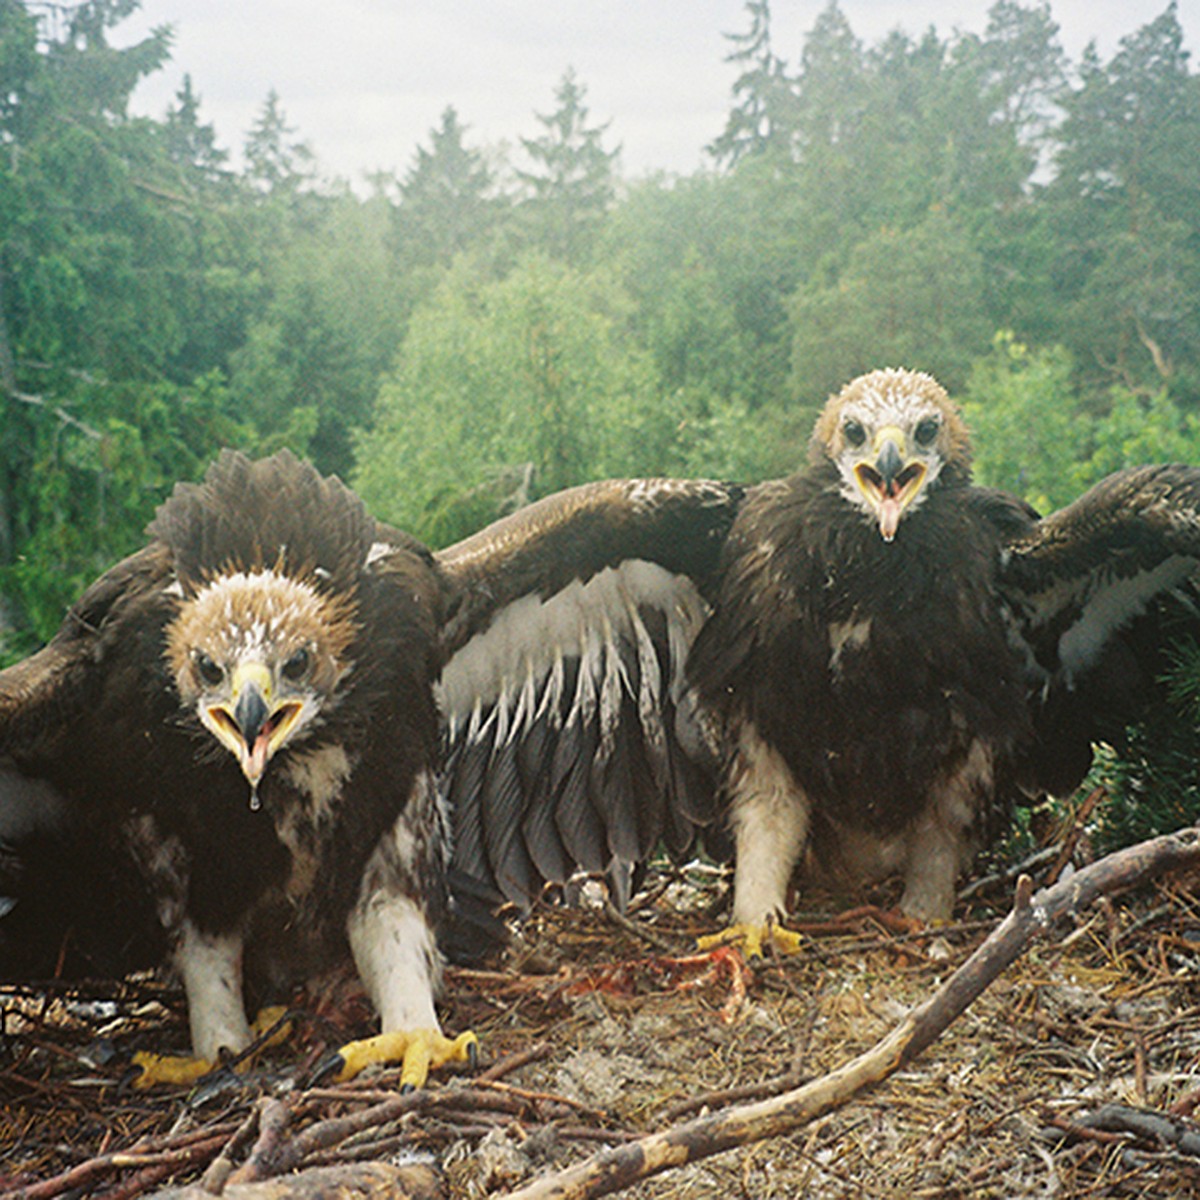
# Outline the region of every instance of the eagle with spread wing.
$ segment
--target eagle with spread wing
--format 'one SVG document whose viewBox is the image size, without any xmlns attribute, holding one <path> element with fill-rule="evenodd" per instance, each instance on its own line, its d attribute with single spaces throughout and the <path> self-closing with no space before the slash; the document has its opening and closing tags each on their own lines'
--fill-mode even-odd
<svg viewBox="0 0 1200 1200">
<path fill-rule="evenodd" d="M 186 993 L 194 1059 L 145 1056 L 141 1083 L 189 1080 L 253 1040 L 243 1001 L 247 978 L 269 988 L 350 953 L 382 1021 L 381 1039 L 342 1048 L 342 1071 L 350 1074 L 371 1058 L 403 1058 L 405 1083 L 422 1083 L 428 1063 L 469 1056 L 472 1036 L 442 1037 L 432 1002 L 441 967 L 434 933 L 446 906 L 447 820 L 436 782 L 439 723 L 432 687 L 441 666 L 439 635 L 446 595 L 430 554 L 416 542 L 372 520 L 352 492 L 286 453 L 258 462 L 226 451 L 199 485 L 179 484 L 150 524 L 148 545 L 101 576 L 74 606 L 46 648 L 0 674 L 0 748 L 9 758 L 0 786 L 0 888 L 9 894 L 0 933 L 0 976 L 36 970 L 38 950 L 54 944 L 55 920 L 78 922 L 88 950 L 121 967 L 165 952 L 178 970 Z M 99 930 L 120 923 L 124 937 Z"/>
<path fill-rule="evenodd" d="M 855 380 L 829 401 L 816 423 L 807 464 L 797 474 L 740 492 L 711 483 L 722 521 L 691 507 L 670 528 L 644 523 L 638 499 L 672 484 L 612 485 L 575 514 L 570 493 L 501 522 L 439 556 L 465 585 L 467 622 L 447 625 L 450 656 L 440 683 L 450 745 L 445 775 L 462 870 L 526 906 L 547 880 L 562 880 L 576 867 L 608 872 L 621 898 L 656 844 L 682 854 L 699 828 L 732 835 L 735 875 L 731 936 L 758 954 L 766 937 L 791 950 L 797 940 L 778 924 L 798 863 L 860 881 L 896 873 L 904 879 L 901 912 L 922 922 L 950 917 L 957 876 L 1006 822 L 1013 804 L 1074 789 L 1090 767 L 1093 741 L 1115 735 L 1133 715 L 1161 663 L 1165 622 L 1196 631 L 1195 612 L 1177 596 L 1200 566 L 1200 469 L 1175 465 L 1121 470 L 1045 519 L 1015 497 L 972 485 L 970 442 L 958 409 L 933 377 L 908 370 L 880 370 Z"/>
<path fill-rule="evenodd" d="M 549 497 L 436 554 L 371 519 L 350 491 L 284 454 L 258 463 L 226 453 L 201 485 L 180 485 L 150 526 L 150 543 L 96 582 L 45 649 L 0 676 L 0 878 L 0 976 L 46 952 L 57 921 L 113 949 L 75 898 L 112 913 L 141 954 L 161 940 L 184 980 L 197 1059 L 248 1043 L 243 977 L 278 983 L 348 950 L 381 1016 L 382 1037 L 342 1049 L 346 1072 L 374 1058 L 402 1056 L 406 1081 L 421 1082 L 428 1062 L 466 1056 L 471 1037 L 443 1038 L 432 1003 L 441 970 L 435 935 L 447 902 L 447 860 L 479 890 L 525 906 L 578 869 L 606 873 L 620 903 L 657 847 L 685 855 L 700 832 L 714 854 L 729 835 L 736 874 L 730 935 L 756 954 L 767 937 L 793 948 L 779 921 L 801 859 L 861 878 L 899 872 L 906 882 L 900 908 L 917 920 L 948 917 L 958 875 L 1021 799 L 1072 789 L 1089 767 L 1092 744 L 1130 717 L 1159 663 L 1166 621 L 1195 630 L 1197 617 L 1178 597 L 1200 565 L 1200 470 L 1173 465 L 1120 471 L 1046 519 L 1015 498 L 971 484 L 969 442 L 958 410 L 929 375 L 888 369 L 856 379 L 828 403 L 815 428 L 808 465 L 789 478 L 752 487 L 662 479 L 597 482 Z M 154 921 L 140 920 L 132 872 L 152 899 Z"/>
<path fill-rule="evenodd" d="M 200 484 L 179 484 L 148 527 L 149 543 L 92 584 L 45 649 L 0 673 L 0 887 L 0 979 L 29 978 L 59 970 L 119 972 L 169 959 L 186 991 L 193 1057 L 139 1055 L 140 1084 L 190 1081 L 254 1039 L 245 1004 L 247 988 L 264 997 L 350 955 L 381 1020 L 381 1035 L 340 1048 L 343 1076 L 376 1061 L 402 1060 L 402 1084 L 421 1085 L 430 1066 L 472 1056 L 474 1036 L 443 1036 L 433 1004 L 443 968 L 437 939 L 447 911 L 451 820 L 438 782 L 442 747 L 437 691 L 487 680 L 492 668 L 468 648 L 484 625 L 496 636 L 544 591 L 632 580 L 638 586 L 711 573 L 741 492 L 711 484 L 629 482 L 591 485 L 544 502 L 488 534 L 482 557 L 473 541 L 438 555 L 371 518 L 353 492 L 285 452 L 259 462 L 225 451 Z M 707 818 L 712 787 L 648 709 L 672 698 L 656 687 L 612 757 L 614 771 L 627 770 L 633 736 L 657 729 L 656 753 L 677 758 L 673 806 L 692 788 L 691 819 Z M 517 838 L 500 755 L 480 795 L 489 837 Z M 655 617 L 638 653 L 682 661 L 676 624 Z M 604 684 L 600 736 L 622 703 Z M 660 836 L 648 827 L 628 857 L 644 859 Z M 464 645 L 457 671 L 441 680 L 444 658 Z M 568 839 L 577 862 L 593 861 L 588 842 Z M 613 794 L 641 799 L 637 786 L 613 780 Z"/>
</svg>

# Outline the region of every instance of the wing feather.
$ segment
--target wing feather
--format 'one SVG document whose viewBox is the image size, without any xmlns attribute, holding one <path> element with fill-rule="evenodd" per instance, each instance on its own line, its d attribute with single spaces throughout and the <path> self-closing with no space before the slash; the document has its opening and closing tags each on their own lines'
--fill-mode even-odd
<svg viewBox="0 0 1200 1200">
<path fill-rule="evenodd" d="M 1001 591 L 1013 610 L 1017 630 L 1029 648 L 1033 670 L 1050 681 L 1060 680 L 1070 687 L 1102 661 L 1114 637 L 1144 613 L 1155 600 L 1183 584 L 1200 568 L 1200 469 L 1178 465 L 1133 468 L 1108 476 L 1070 505 L 1040 521 L 1010 542 L 1001 571 Z"/>
<path fill-rule="evenodd" d="M 1161 677 L 1170 640 L 1186 632 L 1200 633 L 1200 620 L 1186 598 L 1200 564 L 1200 470 L 1182 465 L 1130 469 L 1107 477 L 1072 504 L 1042 520 L 1013 521 L 1002 558 L 999 589 L 1010 613 L 1012 636 L 1027 661 L 1034 738 L 1015 764 L 1018 785 L 1029 794 L 1065 794 L 1076 788 L 1090 766 L 1094 741 L 1121 742 L 1127 724 L 1138 717 Z"/>
<path fill-rule="evenodd" d="M 743 495 L 736 486 L 700 481 L 630 480 L 587 485 L 546 499 L 435 555 L 456 599 L 444 634 L 448 656 L 440 687 L 449 740 L 445 787 L 462 834 L 455 865 L 469 874 L 480 871 L 479 841 L 486 847 L 487 873 L 510 899 L 526 906 L 545 881 L 564 882 L 574 870 L 607 871 L 621 902 L 638 867 L 664 839 L 674 853 L 684 853 L 694 840 L 697 814 L 714 815 L 714 760 L 682 675 L 687 652 L 706 615 L 724 538 Z M 460 747 L 492 718 L 500 722 L 481 778 L 479 759 Z"/>
<path fill-rule="evenodd" d="M 97 698 L 96 694 L 109 650 L 120 641 L 128 617 L 147 606 L 166 608 L 174 603 L 165 590 L 171 578 L 170 556 L 161 545 L 153 543 L 108 569 L 71 608 L 58 632 L 42 650 L 0 672 L 0 750 L 22 760 L 55 753 L 69 740 L 73 724 Z"/>
</svg>

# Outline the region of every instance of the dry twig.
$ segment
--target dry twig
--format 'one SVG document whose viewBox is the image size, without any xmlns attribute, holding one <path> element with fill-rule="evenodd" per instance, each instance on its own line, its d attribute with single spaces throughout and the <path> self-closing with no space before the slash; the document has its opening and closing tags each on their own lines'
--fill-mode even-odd
<svg viewBox="0 0 1200 1200">
<path fill-rule="evenodd" d="M 882 1081 L 917 1057 L 1036 939 L 1049 931 L 1056 921 L 1089 905 L 1099 898 L 1151 880 L 1171 870 L 1200 860 L 1200 829 L 1192 828 L 1151 840 L 1110 855 L 1073 874 L 1069 879 L 1034 894 L 1029 876 L 1019 878 L 1012 911 L 979 948 L 930 999 L 918 1006 L 876 1046 L 833 1072 L 806 1085 L 756 1103 L 726 1109 L 600 1153 L 567 1170 L 536 1179 L 510 1195 L 509 1200 L 576 1200 L 610 1194 L 638 1181 L 725 1150 L 794 1131 L 819 1116 L 841 1106 L 859 1092 Z"/>
</svg>

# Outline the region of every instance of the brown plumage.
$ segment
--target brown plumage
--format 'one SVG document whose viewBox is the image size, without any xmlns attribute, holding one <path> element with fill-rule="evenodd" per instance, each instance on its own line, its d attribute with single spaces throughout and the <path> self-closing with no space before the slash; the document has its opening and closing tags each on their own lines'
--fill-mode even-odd
<svg viewBox="0 0 1200 1200">
<path fill-rule="evenodd" d="M 180 485 L 149 526 L 149 545 L 102 576 L 74 607 L 46 649 L 0 675 L 0 744 L 19 769 L 2 800 L 14 812 L 27 777 L 53 785 L 66 809 L 65 819 L 40 823 L 67 831 L 63 861 L 87 879 L 141 879 L 142 907 L 130 886 L 116 917 L 140 934 L 137 947 L 109 946 L 120 965 L 164 947 L 186 985 L 194 1055 L 211 1063 L 220 1049 L 243 1049 L 251 1037 L 242 996 L 246 979 L 269 991 L 351 951 L 387 1031 L 439 1036 L 432 1002 L 441 969 L 434 933 L 445 911 L 446 827 L 435 784 L 439 724 L 431 687 L 442 664 L 438 636 L 446 591 L 428 553 L 410 539 L 373 521 L 352 492 L 285 453 L 256 463 L 226 452 L 199 485 Z M 29 971 L 28 921 L 19 903 L 0 931 L 0 972 Z M 24 870 L 17 890 L 37 917 L 36 873 Z M 56 915 L 83 923 L 84 951 L 91 951 L 83 897 L 79 909 Z"/>
<path fill-rule="evenodd" d="M 349 952 L 381 1016 L 382 1040 L 342 1050 L 347 1072 L 380 1055 L 405 1057 L 404 1080 L 420 1083 L 426 1050 L 435 1062 L 469 1053 L 470 1037 L 441 1038 L 433 1003 L 442 963 L 435 939 L 447 906 L 449 815 L 437 785 L 439 727 L 435 686 L 450 692 L 496 677 L 489 663 L 469 649 L 476 636 L 506 624 L 500 609 L 604 573 L 634 552 L 693 570 L 715 562 L 732 510 L 731 491 L 707 485 L 641 482 L 586 487 L 531 507 L 491 534 L 434 556 L 407 537 L 371 519 L 352 492 L 285 453 L 256 463 L 226 452 L 199 485 L 181 484 L 150 525 L 148 545 L 106 573 L 84 594 L 47 648 L 0 675 L 0 748 L 12 761 L 0 770 L 0 977 L 27 976 L 53 968 L 65 939 L 86 969 L 122 970 L 168 958 L 186 986 L 195 1062 L 147 1060 L 144 1080 L 190 1078 L 225 1049 L 240 1050 L 250 1038 L 242 986 L 264 996 Z M 627 764 L 636 745 L 702 806 L 712 794 L 660 718 L 625 705 L 617 721 L 607 709 L 592 748 L 633 787 Z M 519 815 L 505 807 L 515 795 L 497 757 L 487 769 L 485 852 L 501 863 L 519 842 Z M 564 808 L 570 854 L 583 852 L 595 832 L 588 781 L 591 760 L 574 758 Z M 644 606 L 646 702 L 663 700 L 649 658 L 680 656 L 663 615 Z M 642 858 L 669 822 L 692 824 L 661 812 L 641 822 L 632 857 Z M 624 821 L 605 817 L 624 846 Z M 446 653 L 458 665 L 438 682 Z M 542 711 L 544 732 L 560 715 Z"/>
<path fill-rule="evenodd" d="M 287 968 L 349 946 L 389 1028 L 431 1027 L 438 960 L 432 932 L 445 898 L 446 822 L 453 823 L 455 867 L 480 890 L 525 905 L 578 868 L 606 873 L 621 903 L 657 846 L 686 855 L 700 831 L 716 854 L 735 842 L 734 924 L 752 950 L 784 906 L 793 870 L 804 857 L 858 878 L 900 872 L 905 913 L 923 919 L 949 915 L 956 876 L 1023 798 L 1074 787 L 1090 763 L 1091 743 L 1130 716 L 1156 668 L 1167 610 L 1193 629 L 1196 621 L 1175 599 L 1200 565 L 1200 470 L 1182 465 L 1122 470 L 1044 520 L 1018 499 L 971 484 L 969 443 L 957 409 L 930 376 L 889 369 L 852 382 L 820 415 L 806 465 L 790 477 L 747 489 L 708 481 L 630 480 L 592 484 L 548 498 L 435 555 L 369 519 L 349 492 L 285 457 L 255 465 L 227 455 L 200 488 L 184 486 L 154 523 L 150 544 L 96 582 L 46 651 L 0 675 L 0 742 L 28 776 L 51 781 L 88 834 L 86 848 L 136 859 L 188 985 L 200 1051 L 245 1025 L 204 988 L 244 943 L 248 967 Z M 11 772 L 0 781 L 0 890 L 29 902 L 31 875 L 3 843 L 45 840 L 49 807 Z M 23 908 L 0 919 L 0 953 Z"/>
<path fill-rule="evenodd" d="M 887 369 L 861 377 L 830 399 L 816 423 L 806 465 L 793 475 L 739 492 L 707 484 L 723 496 L 716 526 L 691 513 L 673 530 L 672 584 L 637 565 L 649 541 L 628 498 L 632 484 L 613 484 L 603 511 L 590 513 L 589 537 L 571 548 L 572 572 L 586 578 L 599 527 L 622 539 L 624 557 L 591 564 L 624 573 L 620 586 L 579 597 L 567 622 L 539 561 L 521 576 L 538 603 L 495 596 L 503 638 L 477 630 L 475 651 L 490 673 L 486 685 L 458 687 L 455 659 L 449 664 L 450 788 L 462 837 L 460 863 L 518 900 L 575 866 L 608 870 L 625 889 L 657 835 L 675 852 L 685 852 L 698 826 L 731 831 L 736 845 L 734 924 L 755 949 L 767 921 L 783 914 L 792 871 L 802 859 L 855 881 L 898 871 L 905 879 L 902 911 L 921 920 L 949 916 L 957 875 L 1006 822 L 1013 803 L 1076 786 L 1090 763 L 1092 741 L 1121 728 L 1153 677 L 1167 607 L 1195 625 L 1173 598 L 1200 564 L 1200 471 L 1190 467 L 1150 467 L 1118 472 L 1062 511 L 1041 520 L 1022 500 L 972 485 L 970 442 L 957 407 L 928 374 Z M 617 730 L 661 723 L 666 695 L 675 750 L 701 780 L 715 760 L 721 804 L 681 800 L 665 788 L 639 801 L 664 776 L 646 765 L 645 741 L 626 751 Z M 651 598 L 674 652 L 645 689 L 637 630 L 627 617 Z M 504 523 L 473 538 L 472 574 L 507 585 L 513 525 Z M 484 800 L 497 772 L 507 781 L 503 807 Z M 566 517 L 555 535 L 570 546 L 575 519 Z M 620 760 L 642 787 L 631 791 Z M 515 540 L 531 560 L 535 542 Z M 556 671 L 570 686 L 551 688 Z M 562 765 L 585 763 L 573 777 Z"/>
</svg>

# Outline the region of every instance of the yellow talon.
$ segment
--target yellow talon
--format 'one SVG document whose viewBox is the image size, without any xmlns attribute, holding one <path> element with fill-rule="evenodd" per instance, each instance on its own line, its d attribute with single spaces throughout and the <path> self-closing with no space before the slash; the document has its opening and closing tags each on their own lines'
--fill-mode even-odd
<svg viewBox="0 0 1200 1200">
<path fill-rule="evenodd" d="M 716 934 L 703 936 L 697 940 L 697 948 L 702 951 L 709 951 L 721 946 L 735 944 L 739 945 L 746 958 L 762 958 L 764 945 L 770 944 L 777 954 L 788 955 L 799 953 L 804 940 L 800 933 L 785 928 L 772 921 L 761 924 L 736 923 Z"/>
<path fill-rule="evenodd" d="M 277 1005 L 260 1009 L 251 1027 L 252 1036 L 256 1040 L 268 1032 L 276 1023 L 280 1022 L 288 1011 L 287 1006 Z M 265 1049 L 281 1045 L 292 1033 L 292 1021 L 285 1021 L 279 1027 L 259 1049 Z"/>
<path fill-rule="evenodd" d="M 140 1073 L 133 1081 L 132 1085 L 135 1089 L 144 1090 L 159 1084 L 187 1085 L 212 1071 L 216 1065 L 212 1060 L 184 1056 L 162 1055 L 139 1050 L 132 1057 L 133 1066 L 140 1068 Z"/>
<path fill-rule="evenodd" d="M 146 1090 L 158 1084 L 188 1085 L 212 1071 L 220 1064 L 216 1061 L 195 1057 L 157 1054 L 140 1050 L 132 1056 L 132 1064 L 141 1070 L 132 1085 L 139 1090 Z M 285 1006 L 269 1006 L 260 1010 L 251 1028 L 253 1038 L 257 1039 L 270 1030 L 288 1011 Z M 283 1023 L 257 1051 L 281 1044 L 291 1034 L 291 1021 Z M 233 1069 L 240 1074 L 250 1067 L 250 1058 L 244 1058 L 234 1064 Z"/>
<path fill-rule="evenodd" d="M 338 1083 L 354 1077 L 370 1064 L 402 1062 L 400 1087 L 420 1088 L 425 1084 L 429 1071 L 450 1062 L 471 1062 L 479 1042 L 474 1032 L 466 1031 L 451 1040 L 434 1028 L 390 1032 L 346 1044 L 338 1051 L 342 1065 L 336 1077 Z"/>
</svg>

